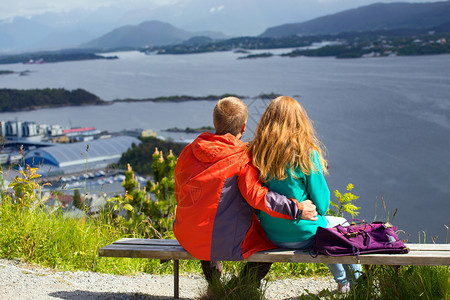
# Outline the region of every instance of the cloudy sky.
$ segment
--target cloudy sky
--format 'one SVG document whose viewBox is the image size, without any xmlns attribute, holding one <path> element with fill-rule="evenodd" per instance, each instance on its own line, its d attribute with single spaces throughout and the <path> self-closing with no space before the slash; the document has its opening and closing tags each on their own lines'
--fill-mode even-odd
<svg viewBox="0 0 450 300">
<path fill-rule="evenodd" d="M 436 0 L 381 0 L 377 1 L 371 0 L 293 0 L 272 1 L 270 0 L 248 1 L 243 1 L 223 0 L 219 1 L 213 0 L 206 1 L 180 0 L 2 0 L 0 3 L 0 19 L 5 19 L 17 16 L 28 16 L 48 12 L 64 12 L 76 9 L 87 10 L 94 10 L 103 7 L 109 7 L 120 6 L 125 8 L 142 7 L 147 7 L 151 8 L 165 6 L 181 6 L 192 5 L 196 2 L 212 13 L 225 9 L 229 6 L 241 5 L 245 2 L 249 2 L 259 6 L 273 7 L 275 5 L 270 5 L 271 2 L 277 6 L 291 7 L 306 6 L 315 6 L 320 7 L 325 11 L 327 6 L 335 9 L 340 6 L 344 8 L 360 6 L 378 2 L 436 2 Z M 304 7 L 305 11 L 310 8 Z M 280 7 L 281 11 L 284 8 Z"/>
<path fill-rule="evenodd" d="M 237 35 L 249 35 L 260 34 L 268 27 L 286 23 L 301 22 L 321 16 L 338 12 L 344 10 L 379 2 L 438 2 L 434 0 L 298 0 L 163 0 L 0 0 L 0 20 L 9 21 L 19 16 L 28 18 L 50 13 L 56 13 L 60 16 L 64 16 L 64 23 L 79 22 L 87 19 L 108 22 L 117 25 L 135 25 L 140 22 L 148 20 L 166 21 L 176 26 L 181 26 L 189 30 L 223 30 L 226 34 Z"/>
</svg>

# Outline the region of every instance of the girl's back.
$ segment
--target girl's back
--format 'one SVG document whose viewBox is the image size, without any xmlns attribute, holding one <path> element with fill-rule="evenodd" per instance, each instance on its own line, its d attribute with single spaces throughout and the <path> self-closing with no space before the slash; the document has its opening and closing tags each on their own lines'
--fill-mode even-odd
<svg viewBox="0 0 450 300">
<path fill-rule="evenodd" d="M 336 225 L 332 222 L 345 222 L 343 218 L 325 217 L 330 201 L 330 194 L 323 175 L 327 171 L 326 162 L 322 155 L 320 143 L 316 137 L 312 124 L 305 111 L 295 99 L 286 96 L 282 96 L 273 100 L 265 110 L 257 127 L 255 137 L 248 147 L 252 155 L 253 164 L 260 170 L 260 178 L 270 190 L 301 201 L 308 199 L 312 200 L 316 207 L 318 214 L 318 220 L 314 221 L 304 220 L 285 220 L 271 217 L 261 212 L 259 214 L 260 220 L 267 237 L 279 247 L 294 249 L 307 249 L 313 244 L 315 235 L 318 227 L 332 227 Z M 360 275 L 362 271 L 361 265 L 350 265 L 334 264 L 328 266 L 337 283 L 339 291 L 348 291 L 350 287 L 350 282 L 354 282 Z"/>
<path fill-rule="evenodd" d="M 259 169 L 261 181 L 271 190 L 300 201 L 311 199 L 317 207 L 318 221 L 309 221 L 305 220 L 295 221 L 283 220 L 271 217 L 264 213 L 260 213 L 260 221 L 269 239 L 275 242 L 298 242 L 307 240 L 314 236 L 318 226 L 326 227 L 326 221 L 324 217 L 328 209 L 330 194 L 323 175 L 326 170 L 326 162 L 322 154 L 319 141 L 316 137 L 312 123 L 303 107 L 294 99 L 283 95 L 273 100 L 263 113 L 256 129 L 255 138 L 249 144 L 249 150 L 252 155 L 253 164 Z"/>
<path fill-rule="evenodd" d="M 289 198 L 293 198 L 301 202 L 307 199 L 312 200 L 316 206 L 318 217 L 318 221 L 311 221 L 302 219 L 298 221 L 281 219 L 272 217 L 263 212 L 259 212 L 258 216 L 262 226 L 267 236 L 271 241 L 280 242 L 295 242 L 304 241 L 314 236 L 318 227 L 326 227 L 327 223 L 324 216 L 328 210 L 329 205 L 330 193 L 319 164 L 317 165 L 318 159 L 318 155 L 315 151 L 314 160 L 319 170 L 306 175 L 298 168 L 294 169 L 295 178 L 288 169 L 286 170 L 287 178 L 283 180 L 272 179 L 265 184 L 269 190 L 282 194 Z"/>
</svg>

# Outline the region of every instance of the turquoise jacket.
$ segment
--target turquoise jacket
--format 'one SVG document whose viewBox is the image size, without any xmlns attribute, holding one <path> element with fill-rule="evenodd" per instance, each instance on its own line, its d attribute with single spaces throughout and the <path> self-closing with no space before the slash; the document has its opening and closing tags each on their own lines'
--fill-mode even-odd
<svg viewBox="0 0 450 300">
<path fill-rule="evenodd" d="M 312 200 L 316 207 L 318 214 L 318 221 L 302 220 L 296 221 L 272 217 L 265 212 L 259 211 L 259 218 L 262 226 L 268 238 L 274 242 L 297 242 L 304 241 L 314 236 L 318 227 L 327 227 L 327 223 L 325 216 L 328 210 L 330 202 L 330 193 L 323 175 L 322 169 L 319 162 L 317 151 L 314 156 L 313 161 L 319 171 L 315 172 L 311 171 L 310 175 L 306 175 L 298 168 L 293 171 L 297 178 L 294 178 L 288 169 L 286 170 L 287 178 L 281 181 L 274 179 L 265 184 L 269 190 L 284 195 L 289 198 L 294 198 L 301 202 L 308 199 Z"/>
</svg>

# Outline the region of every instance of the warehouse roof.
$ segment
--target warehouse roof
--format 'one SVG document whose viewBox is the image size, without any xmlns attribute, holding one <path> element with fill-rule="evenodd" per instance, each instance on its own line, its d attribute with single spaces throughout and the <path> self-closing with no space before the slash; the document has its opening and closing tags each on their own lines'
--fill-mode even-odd
<svg viewBox="0 0 450 300">
<path fill-rule="evenodd" d="M 42 163 L 49 164 L 63 168 L 81 164 L 88 162 L 105 161 L 103 160 L 119 159 L 124 152 L 134 144 L 138 145 L 141 141 L 136 138 L 127 136 L 120 136 L 107 139 L 92 140 L 88 142 L 83 142 L 64 144 L 58 144 L 54 146 L 44 147 L 28 152 L 25 156 L 25 162 L 26 164 L 35 166 Z"/>
</svg>

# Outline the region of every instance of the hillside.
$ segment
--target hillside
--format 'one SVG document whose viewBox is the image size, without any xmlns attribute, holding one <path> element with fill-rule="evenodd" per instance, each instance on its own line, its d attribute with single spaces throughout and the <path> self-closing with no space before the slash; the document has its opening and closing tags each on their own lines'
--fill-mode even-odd
<svg viewBox="0 0 450 300">
<path fill-rule="evenodd" d="M 300 35 L 334 34 L 345 32 L 357 32 L 377 30 L 403 29 L 432 29 L 438 27 L 448 27 L 448 22 L 450 22 L 450 1 L 426 3 L 378 3 L 349 10 L 334 14 L 321 17 L 308 21 L 300 23 L 286 24 L 269 28 L 260 37 L 272 37 L 276 38 L 285 36 Z"/>
<path fill-rule="evenodd" d="M 118 28 L 100 37 L 82 45 L 83 48 L 97 48 L 108 49 L 128 47 L 138 48 L 145 46 L 157 46 L 178 44 L 194 36 L 202 35 L 214 38 L 222 38 L 226 37 L 222 33 L 211 32 L 193 33 L 175 27 L 170 24 L 158 21 L 147 21 L 135 26 L 129 25 Z"/>
</svg>

